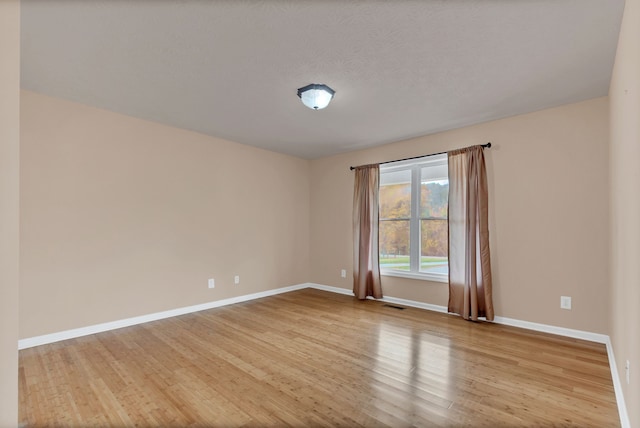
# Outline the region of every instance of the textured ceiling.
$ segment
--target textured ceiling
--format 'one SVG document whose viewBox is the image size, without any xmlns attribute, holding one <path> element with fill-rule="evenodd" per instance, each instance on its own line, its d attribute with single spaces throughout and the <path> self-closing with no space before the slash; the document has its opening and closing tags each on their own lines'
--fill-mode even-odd
<svg viewBox="0 0 640 428">
<path fill-rule="evenodd" d="M 624 0 L 522 0 L 326 1 L 280 0 L 248 1 L 136 1 L 22 0 L 22 85 L 25 89 L 304 158 L 316 158 L 605 95 L 608 91 Z M 310 83 L 326 83 L 337 92 L 327 109 L 314 111 L 302 106 L 295 90 Z"/>
</svg>

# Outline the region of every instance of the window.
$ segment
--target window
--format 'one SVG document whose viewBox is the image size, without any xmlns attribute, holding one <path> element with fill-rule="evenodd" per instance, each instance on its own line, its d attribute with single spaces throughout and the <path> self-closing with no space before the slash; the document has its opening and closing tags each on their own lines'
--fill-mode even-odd
<svg viewBox="0 0 640 428">
<path fill-rule="evenodd" d="M 381 274 L 391 276 L 399 276 L 448 282 L 448 195 L 449 185 L 448 180 L 447 153 L 418 159 L 381 165 L 380 172 L 379 213 L 379 251 Z"/>
</svg>

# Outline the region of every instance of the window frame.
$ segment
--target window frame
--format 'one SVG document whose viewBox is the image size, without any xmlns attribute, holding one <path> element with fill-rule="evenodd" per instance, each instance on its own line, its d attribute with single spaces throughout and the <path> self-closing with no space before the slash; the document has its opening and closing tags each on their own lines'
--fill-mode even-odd
<svg viewBox="0 0 640 428">
<path fill-rule="evenodd" d="M 443 165 L 447 165 L 448 161 L 447 154 L 444 154 L 415 159 L 384 164 L 380 164 L 380 174 L 381 178 L 384 173 L 397 172 L 405 170 L 411 170 L 411 217 L 407 219 L 400 218 L 387 220 L 380 217 L 378 226 L 384 221 L 409 220 L 409 254 L 410 262 L 409 271 L 396 270 L 380 266 L 380 272 L 381 276 L 401 277 L 436 282 L 449 283 L 449 273 L 420 272 L 421 250 L 421 221 L 423 220 L 420 215 L 421 205 L 421 169 L 427 167 L 435 167 Z M 430 217 L 424 219 L 443 220 L 448 220 L 448 212 L 446 218 L 440 218 Z M 448 177 L 442 177 L 448 180 Z M 383 187 L 380 183 L 379 187 Z M 378 254 L 380 257 L 380 250 Z"/>
</svg>

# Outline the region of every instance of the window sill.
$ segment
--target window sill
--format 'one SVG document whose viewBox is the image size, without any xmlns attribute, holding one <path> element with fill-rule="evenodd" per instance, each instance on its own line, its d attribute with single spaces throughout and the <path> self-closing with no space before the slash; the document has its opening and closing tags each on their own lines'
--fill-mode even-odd
<svg viewBox="0 0 640 428">
<path fill-rule="evenodd" d="M 389 270 L 385 270 L 380 272 L 381 276 L 386 276 L 406 278 L 427 281 L 435 282 L 448 283 L 448 275 L 446 274 L 420 273 Z"/>
</svg>

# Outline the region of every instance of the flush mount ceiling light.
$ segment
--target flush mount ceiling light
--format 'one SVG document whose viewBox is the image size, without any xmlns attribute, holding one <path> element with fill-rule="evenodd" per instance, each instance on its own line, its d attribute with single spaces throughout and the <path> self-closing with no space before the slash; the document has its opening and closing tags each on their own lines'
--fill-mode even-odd
<svg viewBox="0 0 640 428">
<path fill-rule="evenodd" d="M 322 84 L 311 84 L 298 89 L 297 94 L 301 99 L 302 103 L 306 106 L 314 110 L 323 109 L 329 104 L 335 93 L 335 91 L 326 85 Z"/>
</svg>

